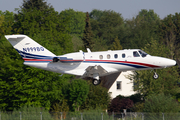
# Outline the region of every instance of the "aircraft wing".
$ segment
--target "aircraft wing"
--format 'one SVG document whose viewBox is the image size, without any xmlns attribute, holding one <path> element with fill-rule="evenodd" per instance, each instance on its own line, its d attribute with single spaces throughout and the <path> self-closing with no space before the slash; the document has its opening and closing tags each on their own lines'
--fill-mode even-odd
<svg viewBox="0 0 180 120">
<path fill-rule="evenodd" d="M 104 68 L 99 65 L 97 66 L 88 66 L 90 67 L 86 68 L 86 71 L 81 78 L 89 77 L 93 77 L 94 72 L 95 73 L 98 73 L 100 77 L 101 76 L 102 76 L 108 73 Z"/>
</svg>

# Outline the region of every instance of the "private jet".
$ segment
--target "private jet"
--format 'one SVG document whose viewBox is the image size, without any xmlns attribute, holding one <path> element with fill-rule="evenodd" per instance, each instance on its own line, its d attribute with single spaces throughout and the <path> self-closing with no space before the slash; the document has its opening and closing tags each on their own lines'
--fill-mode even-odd
<svg viewBox="0 0 180 120">
<path fill-rule="evenodd" d="M 149 70 L 160 69 L 173 66 L 176 65 L 176 61 L 171 59 L 165 58 L 164 57 L 152 56 L 143 51 L 139 49 L 112 50 L 104 51 L 93 52 L 88 48 L 87 47 L 87 52 L 83 52 L 81 49 L 79 52 L 70 53 L 62 55 L 58 55 L 58 56 L 54 54 L 33 40 L 29 37 L 25 35 L 5 35 L 6 38 L 21 56 L 22 57 L 24 61 L 24 65 L 26 65 L 42 69 L 59 73 L 64 74 L 69 74 L 79 76 L 81 76 L 81 78 L 85 78 L 88 77 L 93 78 L 92 82 L 95 86 L 101 83 L 100 77 L 105 76 L 110 74 L 124 71 L 145 70 Z M 156 80 L 158 77 L 158 75 L 155 71 L 153 76 Z"/>
</svg>

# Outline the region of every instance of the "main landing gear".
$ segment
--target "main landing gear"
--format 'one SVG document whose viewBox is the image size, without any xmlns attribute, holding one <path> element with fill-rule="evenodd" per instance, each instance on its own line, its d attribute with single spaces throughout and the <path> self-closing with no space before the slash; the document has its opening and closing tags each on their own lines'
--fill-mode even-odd
<svg viewBox="0 0 180 120">
<path fill-rule="evenodd" d="M 95 86 L 100 84 L 101 82 L 101 80 L 93 79 L 92 83 L 94 84 L 92 85 L 96 85 Z"/>
<path fill-rule="evenodd" d="M 94 73 L 93 76 L 93 81 L 92 82 L 94 86 L 95 84 L 95 86 L 100 84 L 101 82 L 101 80 L 99 78 L 99 74 L 98 73 Z"/>
</svg>

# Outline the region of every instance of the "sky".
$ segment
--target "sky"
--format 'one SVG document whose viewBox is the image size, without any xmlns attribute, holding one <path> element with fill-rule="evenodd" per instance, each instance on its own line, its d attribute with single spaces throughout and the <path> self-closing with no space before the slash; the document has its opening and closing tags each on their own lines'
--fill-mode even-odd
<svg viewBox="0 0 180 120">
<path fill-rule="evenodd" d="M 172 14 L 174 15 L 176 12 L 180 13 L 180 0 L 44 0 L 48 3 L 53 6 L 54 9 L 59 12 L 63 11 L 63 10 L 71 8 L 72 9 L 76 11 L 89 12 L 90 12 L 94 9 L 103 10 L 112 10 L 121 14 L 124 19 L 130 19 L 136 16 L 142 8 L 143 9 L 150 10 L 150 9 L 154 10 L 155 13 L 158 14 L 161 19 L 162 19 L 167 16 L 167 15 Z M 4 12 L 5 11 L 7 10 L 11 12 L 15 12 L 15 8 L 19 8 L 19 6 L 21 6 L 23 2 L 23 0 L 0 0 L 0 10 Z"/>
</svg>

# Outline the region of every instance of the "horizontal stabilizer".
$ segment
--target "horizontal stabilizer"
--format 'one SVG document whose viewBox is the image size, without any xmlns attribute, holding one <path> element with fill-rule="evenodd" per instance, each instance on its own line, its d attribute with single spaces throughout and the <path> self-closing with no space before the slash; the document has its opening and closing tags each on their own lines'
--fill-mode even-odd
<svg viewBox="0 0 180 120">
<path fill-rule="evenodd" d="M 25 36 L 19 35 L 20 36 L 14 35 L 5 35 L 6 39 L 18 39 L 22 38 L 20 39 L 25 38 Z"/>
</svg>

